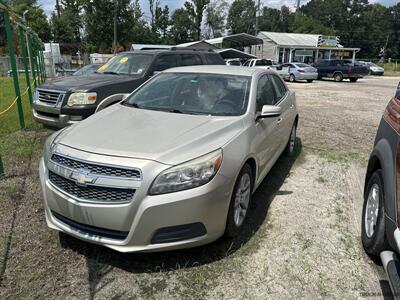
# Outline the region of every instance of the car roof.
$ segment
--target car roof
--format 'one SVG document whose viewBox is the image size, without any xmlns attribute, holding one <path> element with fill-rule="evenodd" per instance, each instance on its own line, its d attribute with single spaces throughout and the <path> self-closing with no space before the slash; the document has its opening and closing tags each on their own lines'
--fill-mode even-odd
<svg viewBox="0 0 400 300">
<path fill-rule="evenodd" d="M 178 67 L 165 70 L 163 73 L 211 73 L 215 74 L 234 75 L 247 76 L 251 76 L 255 75 L 259 73 L 264 73 L 266 72 L 272 74 L 276 73 L 272 70 L 257 68 L 253 68 L 238 66 L 214 65 L 198 65 L 196 66 L 190 66 Z"/>
</svg>

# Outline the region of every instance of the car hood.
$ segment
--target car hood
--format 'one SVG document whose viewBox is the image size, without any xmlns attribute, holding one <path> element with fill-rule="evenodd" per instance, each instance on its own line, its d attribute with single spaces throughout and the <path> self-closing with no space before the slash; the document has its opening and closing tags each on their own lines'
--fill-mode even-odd
<svg viewBox="0 0 400 300">
<path fill-rule="evenodd" d="M 120 82 L 133 80 L 140 77 L 120 75 L 102 74 L 88 74 L 90 75 L 75 76 L 71 76 L 62 78 L 58 78 L 47 82 L 39 87 L 40 88 L 52 90 L 58 90 L 70 92 L 81 91 L 88 91 L 95 88 L 100 86 L 104 86 L 108 84 L 113 84 L 117 81 Z"/>
<path fill-rule="evenodd" d="M 152 160 L 171 165 L 175 165 L 200 156 L 221 147 L 243 130 L 243 117 L 225 117 L 182 114 L 134 108 L 116 104 L 65 130 L 57 140 L 58 143 L 83 151 L 105 155 L 127 157 Z"/>
</svg>

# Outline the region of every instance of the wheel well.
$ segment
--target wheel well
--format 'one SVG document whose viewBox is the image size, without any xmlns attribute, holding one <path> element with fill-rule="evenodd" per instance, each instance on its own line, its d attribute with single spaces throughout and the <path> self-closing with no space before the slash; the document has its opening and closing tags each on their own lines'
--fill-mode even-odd
<svg viewBox="0 0 400 300">
<path fill-rule="evenodd" d="M 333 75 L 334 76 L 337 74 L 339 74 L 343 76 L 342 72 L 340 71 L 335 71 Z"/>
<path fill-rule="evenodd" d="M 371 157 L 369 162 L 368 165 L 365 181 L 366 184 L 369 180 L 371 176 L 376 170 L 381 169 L 382 169 L 382 166 L 380 161 L 378 157 L 374 155 L 374 156 Z"/>
<path fill-rule="evenodd" d="M 251 167 L 253 179 L 254 183 L 256 180 L 256 169 L 257 169 L 255 160 L 253 159 L 255 158 L 249 158 L 246 162 L 245 164 L 247 164 Z"/>
</svg>

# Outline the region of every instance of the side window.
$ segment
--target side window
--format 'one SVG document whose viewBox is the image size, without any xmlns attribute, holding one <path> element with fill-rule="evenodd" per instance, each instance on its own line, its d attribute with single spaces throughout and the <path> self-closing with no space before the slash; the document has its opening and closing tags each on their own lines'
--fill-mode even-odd
<svg viewBox="0 0 400 300">
<path fill-rule="evenodd" d="M 163 55 L 159 57 L 158 57 L 155 63 L 155 65 L 153 69 L 153 71 L 162 71 L 177 66 L 176 56 L 174 55 Z"/>
<path fill-rule="evenodd" d="M 276 103 L 276 99 L 275 95 L 274 88 L 271 81 L 268 76 L 269 75 L 263 75 L 259 78 L 257 86 L 256 105 L 256 112 L 260 112 L 264 104 L 265 105 L 273 105 Z"/>
<path fill-rule="evenodd" d="M 225 64 L 224 61 L 220 55 L 216 53 L 209 53 L 205 54 L 205 57 L 207 64 L 214 65 L 221 65 Z"/>
<path fill-rule="evenodd" d="M 248 60 L 242 65 L 245 66 L 249 66 L 250 62 L 250 60 Z"/>
<path fill-rule="evenodd" d="M 200 57 L 196 54 L 182 54 L 180 55 L 181 59 L 181 65 L 184 66 L 201 65 L 202 65 L 202 61 Z"/>
<path fill-rule="evenodd" d="M 276 98 L 276 102 L 274 104 L 280 101 L 285 95 L 287 90 L 283 83 L 279 77 L 275 75 L 268 75 L 270 78 L 275 91 Z"/>
</svg>

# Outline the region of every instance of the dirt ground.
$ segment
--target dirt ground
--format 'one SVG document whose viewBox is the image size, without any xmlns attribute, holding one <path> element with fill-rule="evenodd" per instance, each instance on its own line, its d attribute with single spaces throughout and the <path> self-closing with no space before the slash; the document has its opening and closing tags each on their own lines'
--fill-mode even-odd
<svg viewBox="0 0 400 300">
<path fill-rule="evenodd" d="M 297 157 L 280 159 L 255 194 L 249 218 L 250 222 L 241 236 L 233 240 L 221 239 L 211 245 L 187 250 L 148 254 L 122 254 L 59 234 L 46 227 L 37 170 L 43 142 L 49 131 L 30 131 L 11 135 L 0 144 L 0 151 L 12 151 L 13 155 L 5 157 L 6 178 L 0 181 L 0 299 L 51 298 L 59 299 L 196 298 L 314 299 L 319 298 L 339 299 L 390 298 L 390 290 L 383 270 L 368 259 L 360 243 L 360 221 L 364 172 L 377 127 L 386 104 L 393 95 L 400 78 L 374 78 L 361 79 L 358 83 L 323 81 L 289 84 L 290 89 L 296 92 L 300 111 L 300 121 Z"/>
</svg>

